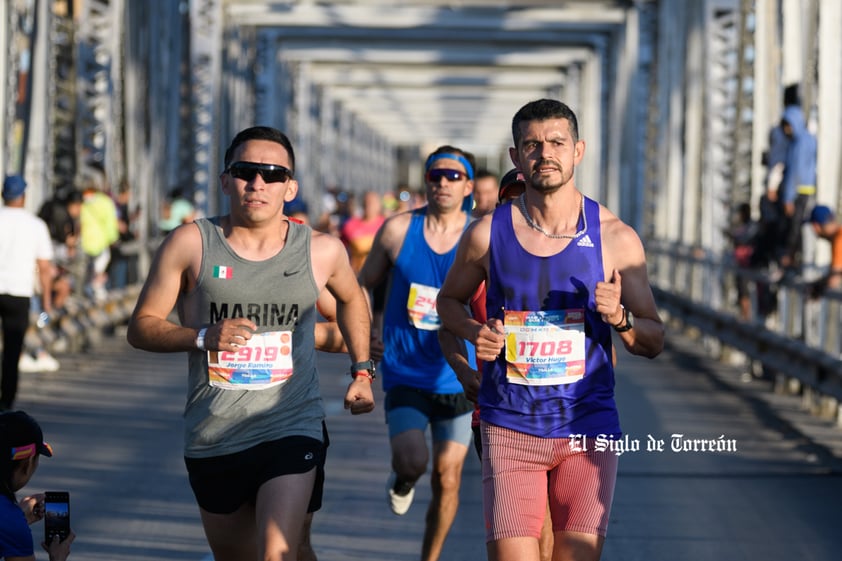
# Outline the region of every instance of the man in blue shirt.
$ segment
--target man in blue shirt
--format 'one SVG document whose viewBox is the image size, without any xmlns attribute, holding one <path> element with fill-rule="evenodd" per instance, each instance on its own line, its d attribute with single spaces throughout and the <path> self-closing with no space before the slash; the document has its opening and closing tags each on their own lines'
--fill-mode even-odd
<svg viewBox="0 0 842 561">
<path fill-rule="evenodd" d="M 472 436 L 470 424 L 473 405 L 465 396 L 456 375 L 443 356 L 437 334 L 440 323 L 435 305 L 438 291 L 453 261 L 459 239 L 471 219 L 463 204 L 464 198 L 471 192 L 475 168 L 472 155 L 452 146 L 441 146 L 425 160 L 428 205 L 389 217 L 379 230 L 359 276 L 361 284 L 371 291 L 390 274 L 391 278 L 384 312 L 383 340 L 385 351 L 381 366 L 393 472 L 387 487 L 388 500 L 393 513 L 400 515 L 406 513 L 412 503 L 415 483 L 425 472 L 430 453 L 424 433 L 429 424 L 432 434 L 432 500 L 428 509 L 421 558 L 425 561 L 436 561 L 457 512 L 462 468 Z"/>
</svg>

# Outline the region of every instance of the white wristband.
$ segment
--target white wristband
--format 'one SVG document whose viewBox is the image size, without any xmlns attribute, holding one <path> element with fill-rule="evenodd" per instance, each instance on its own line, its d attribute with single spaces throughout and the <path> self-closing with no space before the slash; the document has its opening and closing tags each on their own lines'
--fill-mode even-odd
<svg viewBox="0 0 842 561">
<path fill-rule="evenodd" d="M 195 342 L 197 348 L 202 351 L 206 351 L 205 344 L 205 335 L 208 328 L 201 328 L 198 332 Z"/>
</svg>

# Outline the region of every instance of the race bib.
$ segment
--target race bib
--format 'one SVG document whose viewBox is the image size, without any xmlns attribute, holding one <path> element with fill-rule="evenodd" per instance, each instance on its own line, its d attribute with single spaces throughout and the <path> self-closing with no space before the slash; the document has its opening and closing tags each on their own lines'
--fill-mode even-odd
<svg viewBox="0 0 842 561">
<path fill-rule="evenodd" d="M 293 375 L 292 350 L 292 331 L 276 331 L 252 335 L 248 342 L 236 351 L 208 351 L 209 381 L 210 386 L 226 389 L 247 390 L 262 390 L 285 383 Z"/>
<path fill-rule="evenodd" d="M 506 374 L 508 382 L 523 385 L 558 385 L 574 383 L 585 376 L 585 342 L 584 309 L 571 309 L 555 311 L 505 311 L 504 318 L 505 347 L 507 367 Z"/>
<path fill-rule="evenodd" d="M 441 324 L 436 307 L 436 300 L 439 289 L 434 287 L 423 285 L 416 283 L 411 283 L 407 303 L 407 307 L 409 322 L 418 329 L 425 330 L 438 330 Z"/>
</svg>

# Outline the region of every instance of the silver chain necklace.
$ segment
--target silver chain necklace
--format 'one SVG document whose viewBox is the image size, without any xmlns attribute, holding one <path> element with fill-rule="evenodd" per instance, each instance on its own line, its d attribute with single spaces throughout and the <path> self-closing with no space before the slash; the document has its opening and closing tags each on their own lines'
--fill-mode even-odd
<svg viewBox="0 0 842 561">
<path fill-rule="evenodd" d="M 553 239 L 577 239 L 586 233 L 588 227 L 586 215 L 584 211 L 584 196 L 582 196 L 580 210 L 583 222 L 583 228 L 572 235 L 566 234 L 553 234 L 546 231 L 541 226 L 534 222 L 526 207 L 525 200 L 525 193 L 518 196 L 518 206 L 525 219 L 530 227 L 547 237 Z"/>
</svg>

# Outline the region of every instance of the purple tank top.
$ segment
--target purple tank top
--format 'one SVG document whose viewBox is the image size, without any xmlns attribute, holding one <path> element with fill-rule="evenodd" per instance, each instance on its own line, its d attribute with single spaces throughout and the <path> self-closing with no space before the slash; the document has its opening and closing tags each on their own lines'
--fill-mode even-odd
<svg viewBox="0 0 842 561">
<path fill-rule="evenodd" d="M 579 331 L 556 342 L 524 342 L 519 336 L 507 335 L 507 348 L 496 361 L 485 363 L 479 399 L 481 418 L 489 423 L 541 437 L 566 438 L 572 435 L 594 436 L 603 435 L 620 436 L 619 418 L 614 399 L 614 372 L 611 360 L 612 350 L 611 328 L 595 310 L 593 293 L 597 282 L 604 280 L 598 202 L 585 198 L 586 232 L 553 256 L 539 257 L 528 253 L 518 242 L 513 229 L 511 203 L 503 204 L 494 211 L 491 227 L 489 277 L 487 285 L 487 316 L 503 320 L 504 310 L 531 316 L 545 314 L 558 324 L 564 324 L 558 318 L 569 318 Z M 548 349 L 548 355 L 563 355 L 562 344 L 573 348 L 576 360 L 567 365 L 568 373 L 585 375 L 571 383 L 555 383 L 507 375 L 506 356 L 513 357 L 513 349 L 520 348 L 517 363 L 525 356 Z M 584 227 L 581 217 L 577 229 Z M 507 326 L 507 333 L 512 329 L 511 322 Z"/>
</svg>

